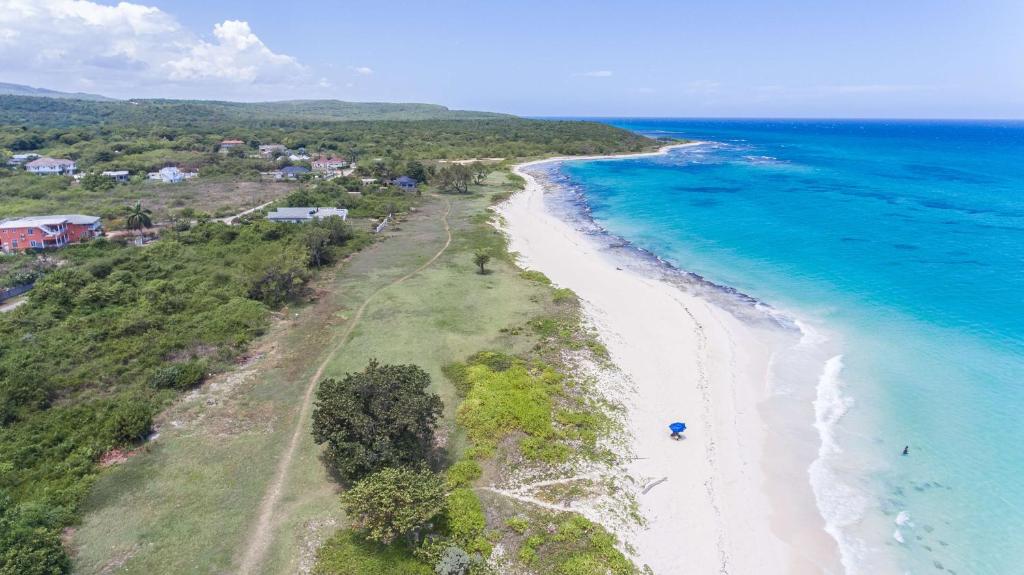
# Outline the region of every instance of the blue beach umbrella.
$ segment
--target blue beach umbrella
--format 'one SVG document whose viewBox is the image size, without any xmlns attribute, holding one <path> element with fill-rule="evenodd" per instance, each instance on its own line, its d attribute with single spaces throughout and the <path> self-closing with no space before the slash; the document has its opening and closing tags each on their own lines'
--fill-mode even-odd
<svg viewBox="0 0 1024 575">
<path fill-rule="evenodd" d="M 686 424 L 681 422 L 675 422 L 669 425 L 670 430 L 674 433 L 681 433 L 686 430 Z"/>
</svg>

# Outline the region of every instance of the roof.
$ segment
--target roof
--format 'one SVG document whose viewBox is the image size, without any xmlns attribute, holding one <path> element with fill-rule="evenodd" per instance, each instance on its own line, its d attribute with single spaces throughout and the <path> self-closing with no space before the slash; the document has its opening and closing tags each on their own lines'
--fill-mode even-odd
<svg viewBox="0 0 1024 575">
<path fill-rule="evenodd" d="M 120 176 L 129 175 L 129 170 L 118 170 L 116 171 L 103 171 L 101 175 L 108 176 Z"/>
<path fill-rule="evenodd" d="M 288 174 L 298 174 L 309 173 L 310 171 L 309 169 L 304 167 L 298 166 L 289 166 L 279 170 L 283 173 Z"/>
<path fill-rule="evenodd" d="M 274 212 L 268 213 L 267 218 L 271 220 L 288 220 L 305 219 L 322 218 L 336 216 L 347 218 L 348 210 L 343 208 L 323 207 L 281 207 Z"/>
<path fill-rule="evenodd" d="M 100 217 L 77 214 L 72 214 L 68 215 L 60 215 L 32 216 L 7 220 L 0 222 L 0 229 L 10 229 L 57 225 L 65 223 L 71 224 L 90 225 L 99 222 Z"/>
<path fill-rule="evenodd" d="M 402 176 L 395 179 L 394 182 L 397 185 L 416 185 L 418 181 L 408 176 Z"/>
<path fill-rule="evenodd" d="M 27 167 L 53 167 L 74 165 L 74 161 L 67 159 L 59 159 L 44 157 L 31 161 L 26 164 Z"/>
<path fill-rule="evenodd" d="M 223 140 L 222 142 L 221 140 L 221 145 L 227 144 L 232 145 L 241 145 L 245 143 L 244 141 L 240 140 Z"/>
</svg>

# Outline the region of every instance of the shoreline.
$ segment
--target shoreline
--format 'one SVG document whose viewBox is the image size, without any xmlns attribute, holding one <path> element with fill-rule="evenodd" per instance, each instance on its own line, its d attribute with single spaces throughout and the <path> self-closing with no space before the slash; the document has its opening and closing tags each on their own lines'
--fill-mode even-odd
<svg viewBox="0 0 1024 575">
<path fill-rule="evenodd" d="M 766 384 L 778 353 L 797 345 L 793 333 L 748 321 L 712 298 L 615 260 L 605 247 L 550 212 L 544 204 L 545 187 L 526 168 L 561 161 L 618 159 L 663 155 L 676 148 L 698 146 L 703 141 L 664 145 L 658 151 L 610 156 L 557 157 L 516 164 L 512 171 L 526 180 L 526 187 L 497 208 L 522 267 L 543 271 L 554 282 L 579 294 L 586 314 L 609 349 L 613 361 L 627 376 L 634 391 L 618 398 L 626 407 L 633 458 L 624 471 L 636 480 L 635 497 L 647 526 L 617 533 L 624 543 L 635 548 L 637 565 L 649 565 L 657 573 L 803 573 L 840 572 L 838 547 L 828 534 L 813 497 L 807 472 L 808 449 L 818 445 L 801 446 L 800 456 L 789 457 L 767 421 L 780 415 L 764 404 L 771 398 Z M 682 442 L 668 439 L 667 423 L 683 419 L 689 427 Z M 804 488 L 790 489 L 795 473 L 802 473 Z"/>
</svg>

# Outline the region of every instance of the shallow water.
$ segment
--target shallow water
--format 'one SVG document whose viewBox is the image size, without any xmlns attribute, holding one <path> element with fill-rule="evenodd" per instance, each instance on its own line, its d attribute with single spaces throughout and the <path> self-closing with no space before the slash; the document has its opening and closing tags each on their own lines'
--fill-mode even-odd
<svg viewBox="0 0 1024 575">
<path fill-rule="evenodd" d="M 828 334 L 841 348 L 801 374 L 781 374 L 780 393 L 789 385 L 816 386 L 797 396 L 812 398 L 820 456 L 808 473 L 830 532 L 840 541 L 848 573 L 872 573 L 898 563 L 901 572 L 998 574 L 1017 572 L 1024 553 L 1024 451 L 1016 447 L 1024 433 L 1018 410 L 1024 407 L 1024 130 L 1023 123 L 798 121 L 616 120 L 611 123 L 647 134 L 694 138 L 710 142 L 658 157 L 562 163 L 552 176 L 583 194 L 595 223 L 685 270 L 753 296 Z M 909 444 L 910 456 L 899 454 Z"/>
</svg>

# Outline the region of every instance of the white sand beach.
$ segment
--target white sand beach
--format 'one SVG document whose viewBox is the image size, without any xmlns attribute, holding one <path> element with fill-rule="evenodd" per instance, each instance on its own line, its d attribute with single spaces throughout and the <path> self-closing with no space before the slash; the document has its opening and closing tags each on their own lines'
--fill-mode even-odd
<svg viewBox="0 0 1024 575">
<path fill-rule="evenodd" d="M 780 417 L 765 404 L 769 396 L 768 374 L 775 349 L 793 343 L 766 327 L 753 327 L 713 303 L 659 279 L 619 267 L 599 243 L 545 210 L 543 185 L 523 169 L 535 163 L 515 167 L 528 185 L 499 208 L 514 252 L 518 252 L 523 267 L 542 271 L 556 284 L 576 291 L 617 366 L 630 377 L 633 393 L 620 399 L 627 407 L 634 458 L 626 471 L 638 481 L 637 498 L 647 526 L 619 536 L 636 549 L 636 560 L 660 574 L 841 573 L 835 541 L 828 536 L 814 502 L 806 471 L 817 447 L 814 441 L 790 450 L 766 420 Z M 667 424 L 682 420 L 689 426 L 682 441 L 670 440 Z M 806 417 L 813 419 L 813 410 L 808 403 Z M 642 488 L 657 483 L 644 494 Z"/>
</svg>

